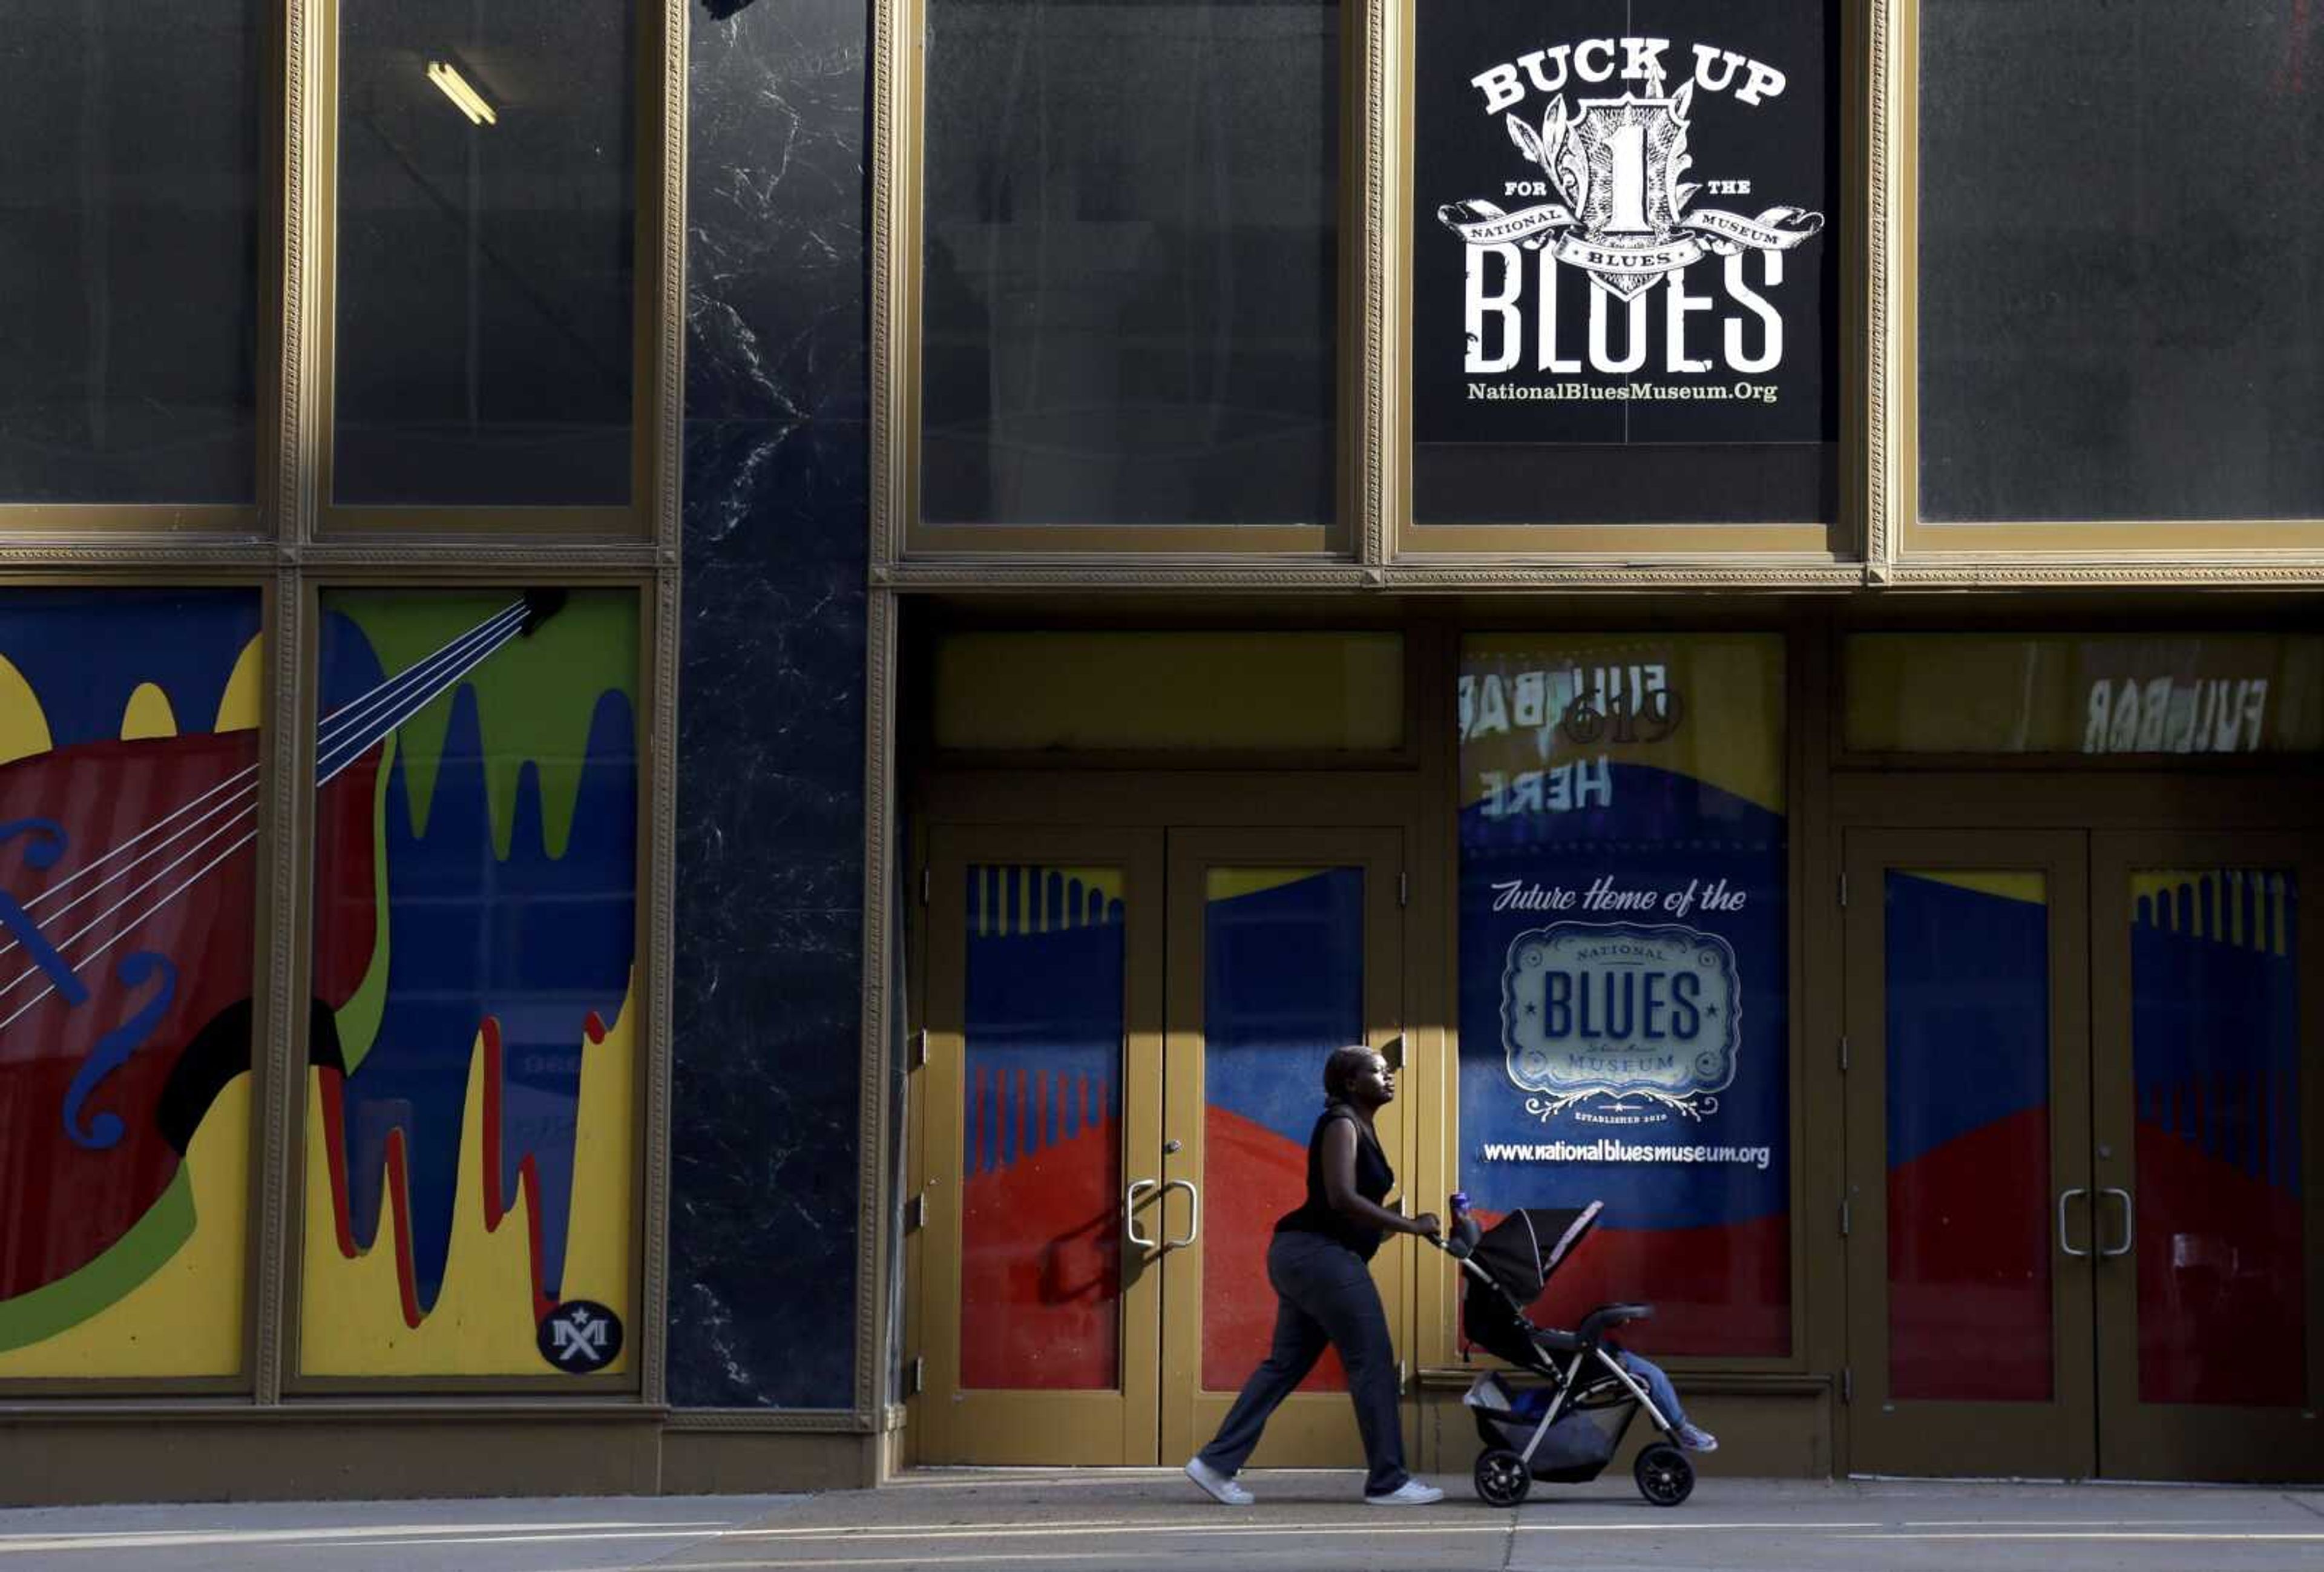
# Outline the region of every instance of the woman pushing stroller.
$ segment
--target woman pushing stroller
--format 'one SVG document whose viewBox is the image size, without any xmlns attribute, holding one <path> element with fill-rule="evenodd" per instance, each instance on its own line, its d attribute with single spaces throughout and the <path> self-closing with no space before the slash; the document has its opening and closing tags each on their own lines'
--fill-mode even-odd
<svg viewBox="0 0 2324 1572">
<path fill-rule="evenodd" d="M 1390 1231 L 1435 1239 L 1440 1225 L 1434 1213 L 1407 1218 L 1382 1205 L 1396 1181 L 1374 1128 L 1374 1114 L 1395 1097 L 1394 1077 L 1384 1059 L 1366 1047 L 1345 1047 L 1331 1054 L 1323 1074 L 1325 1105 L 1308 1140 L 1305 1201 L 1277 1222 L 1268 1255 L 1268 1277 L 1279 1300 L 1271 1351 L 1249 1378 L 1213 1439 L 1185 1466 L 1187 1477 L 1224 1505 L 1250 1505 L 1255 1497 L 1233 1477 L 1256 1448 L 1268 1418 L 1313 1368 L 1327 1344 L 1340 1351 L 1368 1463 L 1365 1501 L 1382 1506 L 1424 1505 L 1442 1499 L 1443 1492 L 1412 1478 L 1405 1465 L 1398 1407 L 1398 1377 L 1386 1316 L 1367 1264 Z"/>
</svg>

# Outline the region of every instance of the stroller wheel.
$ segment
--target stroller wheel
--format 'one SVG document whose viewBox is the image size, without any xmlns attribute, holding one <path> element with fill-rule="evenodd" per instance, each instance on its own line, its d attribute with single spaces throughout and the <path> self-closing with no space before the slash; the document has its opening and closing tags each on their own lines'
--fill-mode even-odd
<svg viewBox="0 0 2324 1572">
<path fill-rule="evenodd" d="M 1691 1462 L 1680 1449 L 1665 1442 L 1648 1446 L 1640 1453 L 1634 1466 L 1634 1477 L 1642 1496 L 1649 1503 L 1663 1507 L 1676 1507 L 1688 1499 L 1694 1486 L 1695 1473 Z"/>
<path fill-rule="evenodd" d="M 1527 1466 L 1516 1452 L 1504 1448 L 1493 1448 L 1481 1453 L 1474 1466 L 1473 1477 L 1478 1497 L 1491 1507 L 1512 1508 L 1519 1504 L 1528 1493 L 1531 1478 Z"/>
</svg>

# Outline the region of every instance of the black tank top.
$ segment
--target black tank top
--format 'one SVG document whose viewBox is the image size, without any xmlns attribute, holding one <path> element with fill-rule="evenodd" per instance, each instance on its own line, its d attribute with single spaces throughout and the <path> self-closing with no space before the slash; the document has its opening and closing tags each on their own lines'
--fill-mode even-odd
<svg viewBox="0 0 2324 1572">
<path fill-rule="evenodd" d="M 1355 1173 L 1357 1194 L 1378 1206 L 1394 1189 L 1394 1173 L 1379 1144 L 1352 1109 L 1343 1104 L 1332 1103 L 1318 1118 L 1309 1139 L 1306 1160 L 1306 1193 L 1304 1204 L 1277 1221 L 1275 1232 L 1308 1232 L 1329 1237 L 1368 1261 L 1377 1251 L 1385 1234 L 1382 1229 L 1348 1218 L 1331 1206 L 1323 1182 L 1322 1146 L 1324 1132 L 1333 1121 L 1345 1120 L 1354 1126 L 1357 1138 Z"/>
</svg>

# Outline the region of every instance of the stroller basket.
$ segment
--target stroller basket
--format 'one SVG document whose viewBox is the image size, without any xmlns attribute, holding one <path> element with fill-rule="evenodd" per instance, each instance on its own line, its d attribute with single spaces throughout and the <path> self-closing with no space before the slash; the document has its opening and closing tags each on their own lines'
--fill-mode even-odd
<svg viewBox="0 0 2324 1572">
<path fill-rule="evenodd" d="M 1480 1440 L 1488 1448 L 1500 1448 L 1521 1453 L 1532 1443 L 1531 1470 L 1535 1477 L 1552 1483 L 1584 1483 L 1597 1477 L 1612 1457 L 1637 1411 L 1637 1405 L 1627 1401 L 1570 1408 L 1544 1431 L 1537 1444 L 1533 1443 L 1540 1415 L 1480 1406 L 1473 1410 Z"/>
</svg>

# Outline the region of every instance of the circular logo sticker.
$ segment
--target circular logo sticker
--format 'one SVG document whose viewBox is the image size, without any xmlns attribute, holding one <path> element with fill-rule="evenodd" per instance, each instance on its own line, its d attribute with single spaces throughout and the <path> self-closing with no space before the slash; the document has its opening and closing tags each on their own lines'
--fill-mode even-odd
<svg viewBox="0 0 2324 1572">
<path fill-rule="evenodd" d="M 622 1327 L 617 1316 L 608 1308 L 594 1300 L 577 1299 L 559 1303 L 538 1326 L 537 1345 L 543 1358 L 554 1368 L 568 1373 L 588 1373 L 601 1370 L 617 1357 L 622 1346 Z"/>
</svg>

